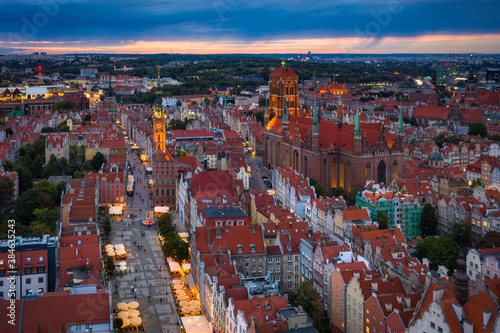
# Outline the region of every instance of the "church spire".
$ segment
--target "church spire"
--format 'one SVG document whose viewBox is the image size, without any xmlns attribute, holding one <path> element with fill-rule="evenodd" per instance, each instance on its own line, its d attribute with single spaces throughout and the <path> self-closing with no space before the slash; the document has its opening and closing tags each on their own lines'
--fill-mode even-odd
<svg viewBox="0 0 500 333">
<path fill-rule="evenodd" d="M 400 103 L 399 112 L 398 125 L 397 129 L 398 133 L 402 134 L 404 132 L 404 128 L 403 117 L 401 104 Z"/>
<path fill-rule="evenodd" d="M 359 107 L 357 106 L 356 116 L 355 121 L 354 135 L 361 135 L 360 122 L 359 111 Z"/>
<path fill-rule="evenodd" d="M 284 98 L 283 111 L 282 122 L 284 123 L 288 123 L 289 120 L 288 119 L 287 102 L 286 87 L 285 89 Z"/>
<path fill-rule="evenodd" d="M 318 112 L 316 104 L 316 96 L 314 99 L 314 103 L 313 120 L 312 131 L 319 131 L 318 122 Z"/>
</svg>

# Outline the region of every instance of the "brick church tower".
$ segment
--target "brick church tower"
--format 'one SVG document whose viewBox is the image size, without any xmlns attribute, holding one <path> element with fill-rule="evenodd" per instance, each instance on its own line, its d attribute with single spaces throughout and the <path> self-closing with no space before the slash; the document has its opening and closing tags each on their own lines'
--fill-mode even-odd
<svg viewBox="0 0 500 333">
<path fill-rule="evenodd" d="M 287 96 L 287 102 L 288 114 L 292 116 L 298 116 L 300 108 L 298 102 L 298 75 L 289 67 L 277 67 L 270 75 L 269 109 L 269 117 L 272 118 L 277 117 L 281 118 L 283 114 L 285 95 Z M 282 62 L 283 66 L 284 66 L 284 62 Z"/>
</svg>

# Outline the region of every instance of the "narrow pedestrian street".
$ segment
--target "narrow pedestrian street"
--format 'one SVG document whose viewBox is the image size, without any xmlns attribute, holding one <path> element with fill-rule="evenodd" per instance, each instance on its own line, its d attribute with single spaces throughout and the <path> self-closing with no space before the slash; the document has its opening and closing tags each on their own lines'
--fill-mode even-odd
<svg viewBox="0 0 500 333">
<path fill-rule="evenodd" d="M 150 228 L 141 226 L 141 222 L 148 218 L 148 214 L 153 219 L 153 210 L 151 206 L 150 191 L 147 185 L 148 180 L 145 171 L 145 166 L 140 161 L 136 153 L 132 151 L 127 154 L 127 159 L 130 163 L 136 182 L 134 196 L 127 198 L 127 206 L 121 218 L 112 219 L 112 229 L 111 236 L 112 244 L 124 244 L 127 254 L 126 264 L 129 269 L 129 275 L 117 276 L 112 280 L 113 300 L 113 306 L 120 302 L 138 301 L 140 305 L 138 309 L 143 319 L 144 328 L 145 332 L 156 332 L 169 333 L 180 332 L 180 320 L 176 308 L 170 285 L 171 278 L 165 263 L 165 258 L 161 249 L 156 226 Z M 177 216 L 173 214 L 175 220 L 179 220 Z"/>
</svg>

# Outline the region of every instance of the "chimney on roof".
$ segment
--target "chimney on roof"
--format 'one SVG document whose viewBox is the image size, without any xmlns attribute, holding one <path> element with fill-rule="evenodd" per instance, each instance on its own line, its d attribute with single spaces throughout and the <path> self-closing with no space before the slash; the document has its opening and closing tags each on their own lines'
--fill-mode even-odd
<svg viewBox="0 0 500 333">
<path fill-rule="evenodd" d="M 411 297 L 407 296 L 405 296 L 405 302 L 407 307 L 410 308 L 411 308 Z"/>
<path fill-rule="evenodd" d="M 376 281 L 372 281 L 371 284 L 372 289 L 376 291 L 378 290 L 378 282 Z"/>
<path fill-rule="evenodd" d="M 250 227 L 253 234 L 254 232 L 255 234 L 255 224 L 253 223 L 252 222 Z"/>
<path fill-rule="evenodd" d="M 207 243 L 210 247 L 211 239 L 211 228 L 209 227 L 207 227 Z"/>
</svg>

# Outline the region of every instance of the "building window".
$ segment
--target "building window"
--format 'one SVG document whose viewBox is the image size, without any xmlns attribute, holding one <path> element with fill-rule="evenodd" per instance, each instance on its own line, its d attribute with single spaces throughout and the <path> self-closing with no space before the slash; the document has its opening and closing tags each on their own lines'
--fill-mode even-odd
<svg viewBox="0 0 500 333">
<path fill-rule="evenodd" d="M 268 263 L 273 263 L 273 258 L 271 257 L 268 258 Z"/>
<path fill-rule="evenodd" d="M 44 267 L 37 267 L 37 273 L 44 273 Z"/>
<path fill-rule="evenodd" d="M 31 258 L 29 257 L 27 257 L 27 263 L 31 263 Z"/>
<path fill-rule="evenodd" d="M 43 277 L 39 277 L 38 279 L 38 283 L 43 283 Z"/>
<path fill-rule="evenodd" d="M 26 268 L 25 270 L 25 274 L 32 274 L 32 269 L 30 268 Z"/>
<path fill-rule="evenodd" d="M 435 329 L 435 323 L 431 322 L 430 324 L 431 328 Z"/>
<path fill-rule="evenodd" d="M 27 278 L 26 280 L 26 284 L 31 284 L 31 278 Z"/>
</svg>

